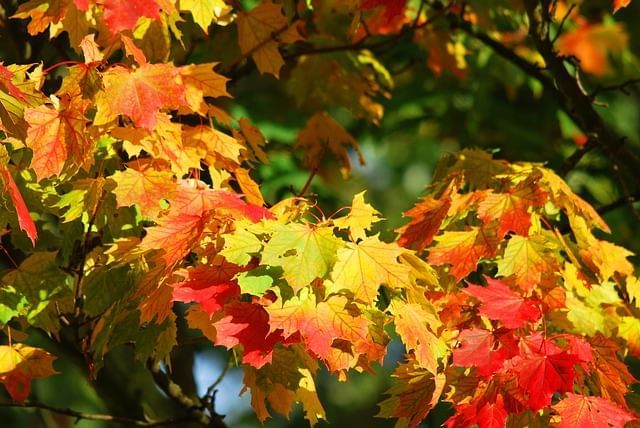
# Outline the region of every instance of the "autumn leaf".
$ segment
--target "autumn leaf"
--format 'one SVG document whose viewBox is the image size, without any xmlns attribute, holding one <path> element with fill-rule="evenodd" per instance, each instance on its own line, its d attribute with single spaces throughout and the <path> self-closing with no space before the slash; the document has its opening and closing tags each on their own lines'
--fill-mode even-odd
<svg viewBox="0 0 640 428">
<path fill-rule="evenodd" d="M 614 13 L 623 8 L 627 7 L 631 2 L 631 0 L 613 0 Z"/>
<path fill-rule="evenodd" d="M 231 348 L 240 344 L 243 346 L 243 362 L 259 368 L 272 361 L 273 346 L 283 340 L 280 332 L 271 332 L 268 324 L 269 316 L 262 306 L 246 302 L 233 302 L 226 305 L 224 309 L 225 316 L 214 324 L 217 334 L 215 344 Z"/>
<path fill-rule="evenodd" d="M 541 283 L 545 273 L 557 270 L 557 262 L 555 257 L 549 249 L 553 247 L 548 240 L 539 235 L 524 236 L 514 235 L 508 241 L 502 257 L 498 261 L 498 276 L 508 277 L 514 274 L 516 284 L 523 289 L 527 291 L 532 289 Z"/>
<path fill-rule="evenodd" d="M 195 23 L 199 25 L 205 33 L 208 33 L 208 29 L 211 24 L 216 21 L 218 17 L 228 12 L 230 9 L 223 0 L 180 0 L 180 7 L 181 10 L 190 12 Z"/>
<path fill-rule="evenodd" d="M 107 124 L 121 114 L 127 115 L 136 126 L 143 127 L 152 131 L 157 122 L 156 116 L 161 108 L 176 108 L 186 104 L 185 93 L 185 86 L 180 80 L 180 69 L 168 64 L 145 64 L 134 70 L 130 70 L 121 66 L 115 66 L 103 73 L 104 90 L 99 92 L 96 99 L 97 111 L 94 121 L 95 125 Z"/>
<path fill-rule="evenodd" d="M 405 345 L 408 351 L 414 351 L 417 364 L 426 369 L 432 374 L 437 375 L 438 371 L 438 360 L 443 358 L 447 354 L 448 348 L 446 344 L 437 334 L 438 328 L 441 324 L 434 314 L 430 313 L 418 304 L 404 304 L 395 302 L 391 307 L 394 318 L 394 322 L 396 330 Z"/>
<path fill-rule="evenodd" d="M 461 331 L 457 339 L 461 345 L 453 350 L 453 364 L 457 366 L 470 367 L 477 367 L 479 376 L 489 376 L 501 368 L 504 362 L 504 356 L 496 351 L 496 339 L 492 332 L 482 329 L 472 328 Z"/>
<path fill-rule="evenodd" d="M 499 239 L 496 234 L 496 227 L 471 227 L 467 230 L 463 231 L 446 231 L 442 234 L 436 237 L 437 244 L 430 248 L 428 259 L 429 264 L 437 265 L 450 264 L 451 268 L 449 272 L 456 280 L 460 280 L 477 269 L 477 264 L 481 258 L 493 257 L 498 249 Z"/>
<path fill-rule="evenodd" d="M 257 67 L 261 74 L 269 73 L 277 77 L 284 62 L 278 50 L 279 43 L 293 43 L 302 39 L 294 23 L 292 26 L 282 12 L 282 6 L 269 0 L 265 0 L 248 12 L 239 13 L 237 19 L 239 44 L 243 56 L 251 55 Z"/>
<path fill-rule="evenodd" d="M 26 101 L 25 95 L 12 81 L 13 76 L 14 78 L 14 73 L 6 67 L 0 61 L 0 85 L 5 91 L 18 100 L 22 101 Z"/>
<path fill-rule="evenodd" d="M 281 224 L 273 222 L 270 227 L 273 231 L 270 239 L 264 246 L 261 256 L 261 265 L 281 266 L 284 271 L 284 277 L 295 292 L 309 285 L 317 278 L 323 278 L 329 271 L 336 259 L 336 252 L 343 245 L 342 241 L 334 236 L 332 228 L 325 226 L 318 226 L 294 223 Z"/>
<path fill-rule="evenodd" d="M 409 223 L 397 230 L 399 234 L 398 240 L 398 244 L 405 247 L 416 247 L 417 251 L 421 251 L 432 242 L 434 237 L 438 232 L 443 221 L 447 215 L 452 203 L 451 196 L 457 189 L 451 184 L 439 198 L 428 196 L 424 198 L 413 207 L 403 214 L 404 217 L 412 217 Z"/>
<path fill-rule="evenodd" d="M 60 174 L 66 162 L 70 159 L 78 165 L 84 165 L 86 161 L 93 160 L 88 158 L 92 148 L 92 142 L 85 131 L 85 125 L 88 121 L 84 115 L 84 105 L 81 101 L 61 102 L 58 109 L 51 108 L 45 105 L 35 108 L 25 109 L 24 117 L 28 124 L 26 145 L 33 150 L 31 165 L 39 180 Z"/>
<path fill-rule="evenodd" d="M 303 162 L 306 168 L 315 171 L 319 170 L 322 164 L 323 159 L 330 153 L 335 157 L 339 164 L 341 173 L 345 178 L 349 176 L 352 168 L 351 162 L 347 148 L 351 148 L 357 153 L 360 165 L 364 165 L 365 163 L 358 144 L 352 136 L 336 121 L 327 112 L 319 112 L 310 118 L 303 129 L 299 133 L 294 147 L 304 150 L 304 155 Z"/>
<path fill-rule="evenodd" d="M 52 365 L 55 357 L 42 349 L 33 347 L 23 344 L 16 344 L 14 345 L 6 345 L 0 346 L 0 383 L 3 383 L 9 394 L 14 401 L 23 401 L 28 398 L 30 391 L 30 386 L 32 379 L 51 376 L 56 373 Z"/>
<path fill-rule="evenodd" d="M 202 63 L 200 64 L 193 64 L 180 67 L 179 71 L 182 81 L 185 86 L 185 95 L 186 103 L 192 111 L 205 115 L 207 111 L 208 107 L 203 97 L 210 97 L 214 98 L 226 96 L 231 97 L 226 88 L 228 79 L 212 70 L 218 63 Z"/>
<path fill-rule="evenodd" d="M 534 301 L 524 298 L 510 289 L 504 282 L 487 277 L 485 277 L 487 283 L 486 287 L 469 284 L 464 291 L 480 300 L 481 304 L 479 313 L 491 319 L 501 321 L 504 327 L 512 329 L 522 327 L 528 322 L 533 322 L 540 318 L 541 313 Z"/>
<path fill-rule="evenodd" d="M 357 243 L 347 243 L 345 248 L 338 250 L 336 263 L 331 271 L 331 280 L 325 283 L 328 293 L 336 293 L 342 290 L 348 290 L 358 300 L 370 304 L 376 300 L 379 286 L 384 284 L 392 288 L 408 288 L 412 286 L 409 274 L 409 268 L 398 261 L 398 258 L 405 250 L 395 244 L 383 243 L 376 234 Z"/>
<path fill-rule="evenodd" d="M 496 220 L 499 222 L 498 231 L 498 236 L 503 237 L 509 232 L 513 232 L 518 235 L 527 236 L 531 225 L 531 214 L 528 209 L 543 206 L 546 201 L 546 194 L 540 190 L 539 186 L 526 181 L 524 181 L 506 193 L 500 193 L 490 192 L 486 194 L 478 205 L 478 217 L 486 224 Z"/>
<path fill-rule="evenodd" d="M 173 289 L 172 297 L 174 301 L 189 302 L 197 302 L 202 310 L 212 315 L 221 310 L 228 301 L 240 297 L 240 289 L 235 281 L 230 280 L 232 275 L 226 278 L 221 276 L 220 270 L 220 266 L 212 266 L 202 265 L 195 268 L 187 270 L 185 280 L 171 285 Z"/>
<path fill-rule="evenodd" d="M 565 398 L 551 407 L 560 415 L 561 420 L 557 427 L 560 428 L 599 428 L 603 427 L 618 428 L 623 428 L 627 422 L 637 419 L 625 410 L 619 407 L 610 401 L 600 397 L 592 397 L 569 392 Z"/>
<path fill-rule="evenodd" d="M 19 18 L 21 19 L 32 18 L 27 27 L 29 34 L 36 35 L 46 30 L 49 25 L 58 23 L 66 16 L 66 0 L 30 0 L 19 6 L 16 12 L 11 18 Z"/>
<path fill-rule="evenodd" d="M 557 353 L 547 353 L 545 349 L 541 349 L 541 353 L 515 357 L 510 362 L 511 369 L 517 374 L 519 386 L 528 393 L 528 403 L 532 410 L 538 410 L 550 404 L 552 395 L 557 392 L 568 392 L 573 390 L 573 384 L 576 374 L 574 367 L 579 361 L 576 356 L 565 352 Z"/>
<path fill-rule="evenodd" d="M 599 76 L 605 75 L 612 70 L 608 59 L 609 54 L 614 53 L 618 53 L 626 49 L 628 42 L 628 35 L 620 24 L 611 24 L 589 23 L 583 22 L 575 30 L 564 32 L 559 38 L 557 44 L 559 53 L 566 56 L 575 56 L 580 61 L 580 66 L 584 71 Z"/>
<path fill-rule="evenodd" d="M 128 163 L 127 168 L 123 171 L 118 171 L 110 177 L 116 184 L 114 192 L 119 207 L 137 205 L 142 215 L 153 218 L 157 217 L 161 210 L 161 201 L 165 199 L 172 200 L 179 189 L 173 178 L 173 175 L 167 168 L 165 163 L 144 159 L 138 159 Z"/>
<path fill-rule="evenodd" d="M 351 236 L 354 242 L 360 239 L 366 239 L 366 231 L 370 231 L 371 225 L 383 219 L 379 218 L 380 213 L 369 204 L 365 202 L 364 198 L 365 190 L 355 195 L 349 212 L 346 216 L 335 219 L 333 222 L 338 228 L 349 230 Z"/>
<path fill-rule="evenodd" d="M 126 30 L 133 30 L 139 19 L 144 16 L 154 19 L 160 19 L 160 7 L 155 0 L 143 0 L 131 2 L 126 0 L 98 0 L 97 3 L 103 7 L 103 17 L 108 28 L 113 34 Z"/>
<path fill-rule="evenodd" d="M 313 296 L 305 289 L 297 296 L 282 303 L 277 302 L 267 307 L 271 331 L 282 330 L 284 338 L 290 338 L 296 334 L 300 334 L 304 343 L 309 350 L 325 361 L 330 370 L 335 371 L 348 369 L 355 366 L 361 353 L 375 352 L 376 346 L 369 337 L 369 321 L 364 317 L 353 314 L 346 308 L 347 300 L 344 296 L 331 296 L 325 301 L 315 304 Z M 347 347 L 346 353 L 342 351 L 340 345 Z"/>
<path fill-rule="evenodd" d="M 406 426 L 415 427 L 423 421 L 431 410 L 437 404 L 446 384 L 446 379 L 443 374 L 433 375 L 418 365 L 414 359 L 398 365 L 392 375 L 395 379 L 394 384 L 384 393 L 391 396 L 378 404 L 380 410 L 377 416 L 387 418 L 398 418 L 397 426 Z"/>
<path fill-rule="evenodd" d="M 31 241 L 33 246 L 35 246 L 38 236 L 37 229 L 22 195 L 7 166 L 3 165 L 0 168 L 0 177 L 2 180 L 3 188 L 4 192 L 8 193 L 10 197 L 17 214 L 19 226 L 27 235 Z M 2 157 L 2 153 L 5 149 L 0 147 L 0 157 Z"/>
</svg>

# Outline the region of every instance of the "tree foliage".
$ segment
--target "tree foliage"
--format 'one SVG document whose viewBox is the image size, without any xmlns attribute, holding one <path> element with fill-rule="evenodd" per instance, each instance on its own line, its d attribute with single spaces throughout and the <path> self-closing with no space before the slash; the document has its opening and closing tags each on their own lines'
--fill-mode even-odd
<svg viewBox="0 0 640 428">
<path fill-rule="evenodd" d="M 7 4 L 4 11 L 14 38 L 16 63 L 0 64 L 0 175 L 3 185 L 2 250 L 8 266 L 0 278 L 0 322 L 7 340 L 0 348 L 0 378 L 15 406 L 38 407 L 82 419 L 108 420 L 133 425 L 187 423 L 224 427 L 224 418 L 215 411 L 215 383 L 203 397 L 190 394 L 175 382 L 176 357 L 194 329 L 205 342 L 228 350 L 231 363 L 242 367 L 244 387 L 260 422 L 276 413 L 287 417 L 298 402 L 311 426 L 327 418 L 316 384 L 323 370 L 342 380 L 383 365 L 391 341 L 402 343 L 404 355 L 394 363 L 393 384 L 379 403 L 379 417 L 392 419 L 397 426 L 418 426 L 440 402 L 451 406 L 447 426 L 500 426 L 621 427 L 638 421 L 640 401 L 627 362 L 640 357 L 640 282 L 629 259 L 633 253 L 604 236 L 612 231 L 600 214 L 626 203 L 633 212 L 640 159 L 599 106 L 599 94 L 628 89 L 635 81 L 607 85 L 637 65 L 624 24 L 615 20 L 631 2 L 496 1 L 445 2 L 425 0 L 299 1 L 147 0 L 33 0 Z M 407 220 L 393 232 L 364 191 L 354 195 L 350 205 L 327 214 L 309 191 L 316 176 L 345 181 L 367 157 L 345 123 L 382 124 L 387 99 L 407 75 L 390 67 L 423 68 L 438 79 L 481 79 L 487 55 L 498 57 L 521 77 L 505 87 L 552 99 L 564 132 L 578 147 L 556 169 L 531 159 L 510 162 L 479 148 L 466 148 L 443 156 L 423 197 L 403 214 Z M 123 348 L 132 348 L 129 364 L 140 361 L 178 408 L 168 420 L 158 411 L 139 410 L 125 414 L 90 414 L 29 399 L 32 380 L 55 375 L 56 358 L 74 360 L 97 385 L 108 358 Z M 288 91 L 305 113 L 294 140 L 284 151 L 310 173 L 292 196 L 264 197 L 270 180 L 264 169 L 278 149 L 231 99 L 244 78 L 258 79 L 274 106 L 279 92 Z M 573 190 L 562 177 L 597 148 L 622 198 L 599 212 Z M 41 44 L 59 49 L 58 58 L 26 56 L 19 49 Z"/>
</svg>

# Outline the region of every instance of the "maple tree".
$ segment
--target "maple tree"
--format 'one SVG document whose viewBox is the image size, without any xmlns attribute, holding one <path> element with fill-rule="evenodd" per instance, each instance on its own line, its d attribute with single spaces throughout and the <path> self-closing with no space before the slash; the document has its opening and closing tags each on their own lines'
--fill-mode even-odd
<svg viewBox="0 0 640 428">
<path fill-rule="evenodd" d="M 638 80 L 614 81 L 638 64 L 623 14 L 639 6 L 632 2 L 547 1 L 329 0 L 294 1 L 154 0 L 33 0 L 3 2 L 3 38 L 16 45 L 0 65 L 0 177 L 2 181 L 0 317 L 4 340 L 0 348 L 0 380 L 8 395 L 0 407 L 37 408 L 72 417 L 143 426 L 178 425 L 227 426 L 215 407 L 218 380 L 200 397 L 179 381 L 174 372 L 193 368 L 179 357 L 191 339 L 226 351 L 228 366 L 239 366 L 257 419 L 263 423 L 276 413 L 288 418 L 297 403 L 311 426 L 329 419 L 318 391 L 323 371 L 345 382 L 356 373 L 371 373 L 389 361 L 391 344 L 402 344 L 403 352 L 393 363 L 392 384 L 380 401 L 378 417 L 398 426 L 417 426 L 443 404 L 447 426 L 630 427 L 640 423 L 640 396 L 631 367 L 640 356 L 640 279 L 634 271 L 632 252 L 605 235 L 612 232 L 602 215 L 623 205 L 635 215 L 640 161 L 634 146 L 601 107 L 600 95 L 629 90 Z M 526 158 L 508 161 L 485 150 L 468 147 L 442 155 L 425 195 L 404 212 L 405 222 L 394 229 L 369 202 L 369 191 L 353 192 L 350 204 L 328 215 L 311 191 L 315 179 L 347 181 L 357 164 L 363 169 L 368 155 L 350 129 L 356 123 L 384 127 L 386 99 L 395 97 L 408 71 L 419 68 L 437 82 L 478 80 L 491 56 L 508 65 L 516 82 L 507 80 L 503 90 L 513 98 L 523 86 L 532 98 L 548 97 L 554 108 L 551 122 L 575 148 L 556 167 Z M 31 385 L 66 370 L 71 363 L 80 368 L 113 412 L 89 413 L 36 400 Z M 278 97 L 287 92 L 304 114 L 284 148 L 266 137 L 269 121 L 253 122 L 242 103 L 242 79 L 254 79 L 270 98 L 270 121 L 287 120 L 287 112 L 273 112 Z M 142 371 L 175 408 L 136 402 L 118 408 L 119 393 L 107 393 L 112 357 Z M 621 197 L 598 210 L 572 189 L 563 177 L 594 153 Z M 308 172 L 291 196 L 264 191 L 279 178 L 264 169 L 281 154 Z M 254 91 L 248 105 L 265 94 Z"/>
</svg>

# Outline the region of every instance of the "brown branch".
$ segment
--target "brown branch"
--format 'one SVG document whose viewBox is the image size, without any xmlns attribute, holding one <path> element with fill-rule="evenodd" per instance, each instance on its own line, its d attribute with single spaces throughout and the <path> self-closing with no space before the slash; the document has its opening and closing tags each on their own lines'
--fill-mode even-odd
<svg viewBox="0 0 640 428">
<path fill-rule="evenodd" d="M 640 192 L 630 195 L 622 197 L 612 202 L 597 209 L 597 212 L 602 215 L 612 211 L 623 206 L 627 206 L 636 202 L 640 202 Z"/>
<path fill-rule="evenodd" d="M 586 144 L 577 150 L 563 162 L 563 164 L 559 167 L 558 172 L 559 176 L 564 176 L 568 174 L 579 162 L 585 155 L 591 151 L 596 148 L 597 144 L 592 140 L 588 140 Z"/>
<path fill-rule="evenodd" d="M 188 396 L 183 392 L 181 387 L 172 380 L 167 373 L 162 370 L 159 362 L 149 362 L 148 367 L 156 383 L 165 394 L 189 412 L 192 420 L 199 422 L 203 425 L 213 428 L 226 428 L 226 424 L 223 421 L 223 416 L 215 413 L 207 414 L 205 404 L 202 403 L 199 398 L 193 398 Z"/>
<path fill-rule="evenodd" d="M 640 78 L 633 78 L 635 79 L 630 79 L 621 83 L 616 85 L 604 86 L 600 86 L 595 89 L 589 96 L 591 99 L 595 99 L 598 95 L 604 92 L 611 91 L 620 91 L 626 95 L 630 95 L 629 91 L 626 89 L 630 86 L 636 85 L 636 84 L 640 83 Z"/>
<path fill-rule="evenodd" d="M 545 62 L 553 77 L 561 105 L 586 136 L 600 147 L 613 164 L 614 169 L 624 166 L 629 177 L 634 177 L 637 183 L 640 183 L 634 171 L 640 171 L 640 159 L 623 144 L 623 139 L 617 135 L 604 121 L 594 108 L 591 98 L 582 89 L 576 80 L 565 67 L 563 58 L 557 54 L 549 37 L 549 28 L 551 20 L 546 2 L 535 0 L 525 0 L 524 4 L 529 20 L 529 34 L 535 45 Z"/>
<path fill-rule="evenodd" d="M 193 422 L 198 421 L 193 417 L 185 417 L 175 418 L 159 421 L 148 421 L 113 415 L 89 413 L 77 411 L 69 408 L 57 408 L 43 403 L 32 401 L 28 401 L 23 403 L 15 402 L 0 402 L 0 407 L 11 408 L 39 409 L 49 411 L 57 414 L 69 416 L 79 420 L 91 420 L 100 421 L 123 424 L 127 426 L 150 427 L 173 426 L 177 426 L 184 423 Z"/>
</svg>

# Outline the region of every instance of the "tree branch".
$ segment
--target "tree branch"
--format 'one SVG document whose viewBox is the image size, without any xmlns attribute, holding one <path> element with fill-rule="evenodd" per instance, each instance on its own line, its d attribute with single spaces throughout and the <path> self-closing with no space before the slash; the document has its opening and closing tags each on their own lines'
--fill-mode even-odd
<svg viewBox="0 0 640 428">
<path fill-rule="evenodd" d="M 593 107 L 592 100 L 582 89 L 576 80 L 565 67 L 563 58 L 556 53 L 552 42 L 549 38 L 550 14 L 544 3 L 537 0 L 524 0 L 527 15 L 529 19 L 529 33 L 538 51 L 544 60 L 553 77 L 561 105 L 588 138 L 596 143 L 610 159 L 615 169 L 622 165 L 626 167 L 629 176 L 636 180 L 636 184 L 640 183 L 637 174 L 632 172 L 640 170 L 640 159 L 623 144 L 623 139 L 615 134 Z"/>
<path fill-rule="evenodd" d="M 207 414 L 205 405 L 197 398 L 193 398 L 188 396 L 184 393 L 179 385 L 172 381 L 168 374 L 162 370 L 159 362 L 149 362 L 148 367 L 156 383 L 165 393 L 168 396 L 185 409 L 191 414 L 192 420 L 199 421 L 202 425 L 214 428 L 226 428 L 226 424 L 223 421 L 223 416 L 215 413 L 211 415 Z"/>
<path fill-rule="evenodd" d="M 23 408 L 40 409 L 52 412 L 57 414 L 70 416 L 78 420 L 91 420 L 109 422 L 123 424 L 128 426 L 149 427 L 157 427 L 175 425 L 191 422 L 197 422 L 198 420 L 192 416 L 175 418 L 159 421 L 148 421 L 113 415 L 89 413 L 77 411 L 69 408 L 57 408 L 43 403 L 32 401 L 28 401 L 23 403 L 15 402 L 0 402 L 0 407 L 9 408 Z"/>
</svg>

